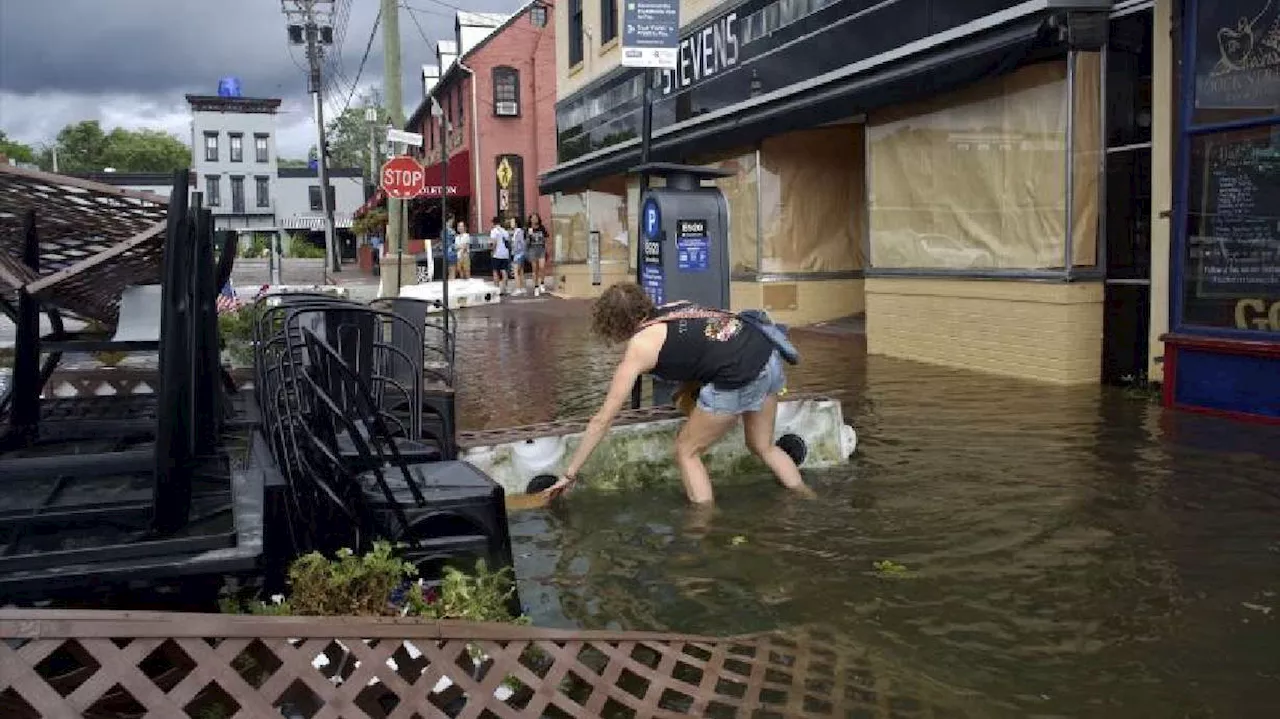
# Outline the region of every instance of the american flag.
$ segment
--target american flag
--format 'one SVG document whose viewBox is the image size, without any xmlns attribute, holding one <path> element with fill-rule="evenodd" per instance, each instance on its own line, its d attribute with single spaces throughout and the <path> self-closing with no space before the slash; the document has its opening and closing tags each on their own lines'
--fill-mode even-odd
<svg viewBox="0 0 1280 719">
<path fill-rule="evenodd" d="M 218 313 L 221 314 L 238 311 L 242 304 L 237 297 L 234 288 L 229 280 L 226 285 L 221 289 L 216 300 L 216 308 Z"/>
</svg>

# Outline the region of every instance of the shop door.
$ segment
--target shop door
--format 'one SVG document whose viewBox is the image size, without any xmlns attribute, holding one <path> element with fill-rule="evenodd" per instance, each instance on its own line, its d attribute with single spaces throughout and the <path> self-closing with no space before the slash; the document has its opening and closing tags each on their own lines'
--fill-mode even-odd
<svg viewBox="0 0 1280 719">
<path fill-rule="evenodd" d="M 1151 168 L 1151 137 L 1152 13 L 1150 9 L 1113 16 L 1107 53 L 1106 100 L 1107 151 L 1106 158 L 1104 338 L 1102 376 L 1106 384 L 1126 385 L 1145 382 L 1148 371 L 1150 306 Z"/>
</svg>

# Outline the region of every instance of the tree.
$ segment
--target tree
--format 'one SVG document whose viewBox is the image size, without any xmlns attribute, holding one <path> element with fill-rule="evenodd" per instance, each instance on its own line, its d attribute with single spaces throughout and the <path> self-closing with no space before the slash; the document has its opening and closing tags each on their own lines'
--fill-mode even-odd
<svg viewBox="0 0 1280 719">
<path fill-rule="evenodd" d="M 55 143 L 61 172 L 99 172 L 109 166 L 120 172 L 167 172 L 190 167 L 192 160 L 190 148 L 176 137 L 157 130 L 132 130 L 117 128 L 105 134 L 97 120 L 87 120 L 64 127 L 57 136 Z M 50 153 L 46 151 L 41 158 L 41 166 L 51 166 Z"/>
<path fill-rule="evenodd" d="M 389 116 L 385 109 L 367 96 L 362 99 L 360 107 L 348 107 L 344 112 L 330 120 L 326 125 L 327 140 L 330 151 L 327 165 L 331 168 L 348 167 L 364 167 L 370 177 L 377 171 L 371 167 L 368 151 L 370 126 L 365 117 L 366 109 L 373 107 L 377 112 L 376 131 L 381 133 L 387 124 Z M 378 136 L 377 141 L 381 145 L 382 138 Z M 313 158 L 315 150 L 314 145 L 311 149 Z"/>
<path fill-rule="evenodd" d="M 21 163 L 34 163 L 36 160 L 36 154 L 32 147 L 16 141 L 10 140 L 4 132 L 0 129 L 0 154 Z"/>
<path fill-rule="evenodd" d="M 170 172 L 191 167 L 192 161 L 190 147 L 171 135 L 160 131 L 146 129 L 134 131 L 117 128 L 107 136 L 102 159 L 103 167 L 112 167 L 121 172 Z"/>
<path fill-rule="evenodd" d="M 278 166 L 282 168 L 304 168 L 309 167 L 309 161 L 305 159 L 279 158 L 278 161 Z"/>
</svg>

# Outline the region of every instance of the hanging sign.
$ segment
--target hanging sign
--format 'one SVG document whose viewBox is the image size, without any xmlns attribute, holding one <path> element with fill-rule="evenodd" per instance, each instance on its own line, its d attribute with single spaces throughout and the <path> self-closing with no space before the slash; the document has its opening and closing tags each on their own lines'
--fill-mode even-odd
<svg viewBox="0 0 1280 719">
<path fill-rule="evenodd" d="M 650 68 L 668 70 L 677 67 L 679 42 L 679 0 L 624 0 L 623 22 L 621 44 L 621 65 L 629 67 Z"/>
</svg>

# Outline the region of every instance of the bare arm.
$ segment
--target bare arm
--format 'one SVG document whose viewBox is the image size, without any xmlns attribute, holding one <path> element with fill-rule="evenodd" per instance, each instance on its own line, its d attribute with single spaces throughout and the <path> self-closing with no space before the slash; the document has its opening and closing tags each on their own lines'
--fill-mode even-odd
<svg viewBox="0 0 1280 719">
<path fill-rule="evenodd" d="M 602 405 L 588 423 L 580 444 L 567 466 L 563 478 L 548 491 L 554 495 L 576 480 L 576 476 L 610 428 L 617 415 L 629 400 L 632 388 L 641 375 L 653 369 L 665 336 L 665 327 L 656 326 L 643 331 L 632 338 L 622 359 L 615 370 L 607 395 Z"/>
</svg>

